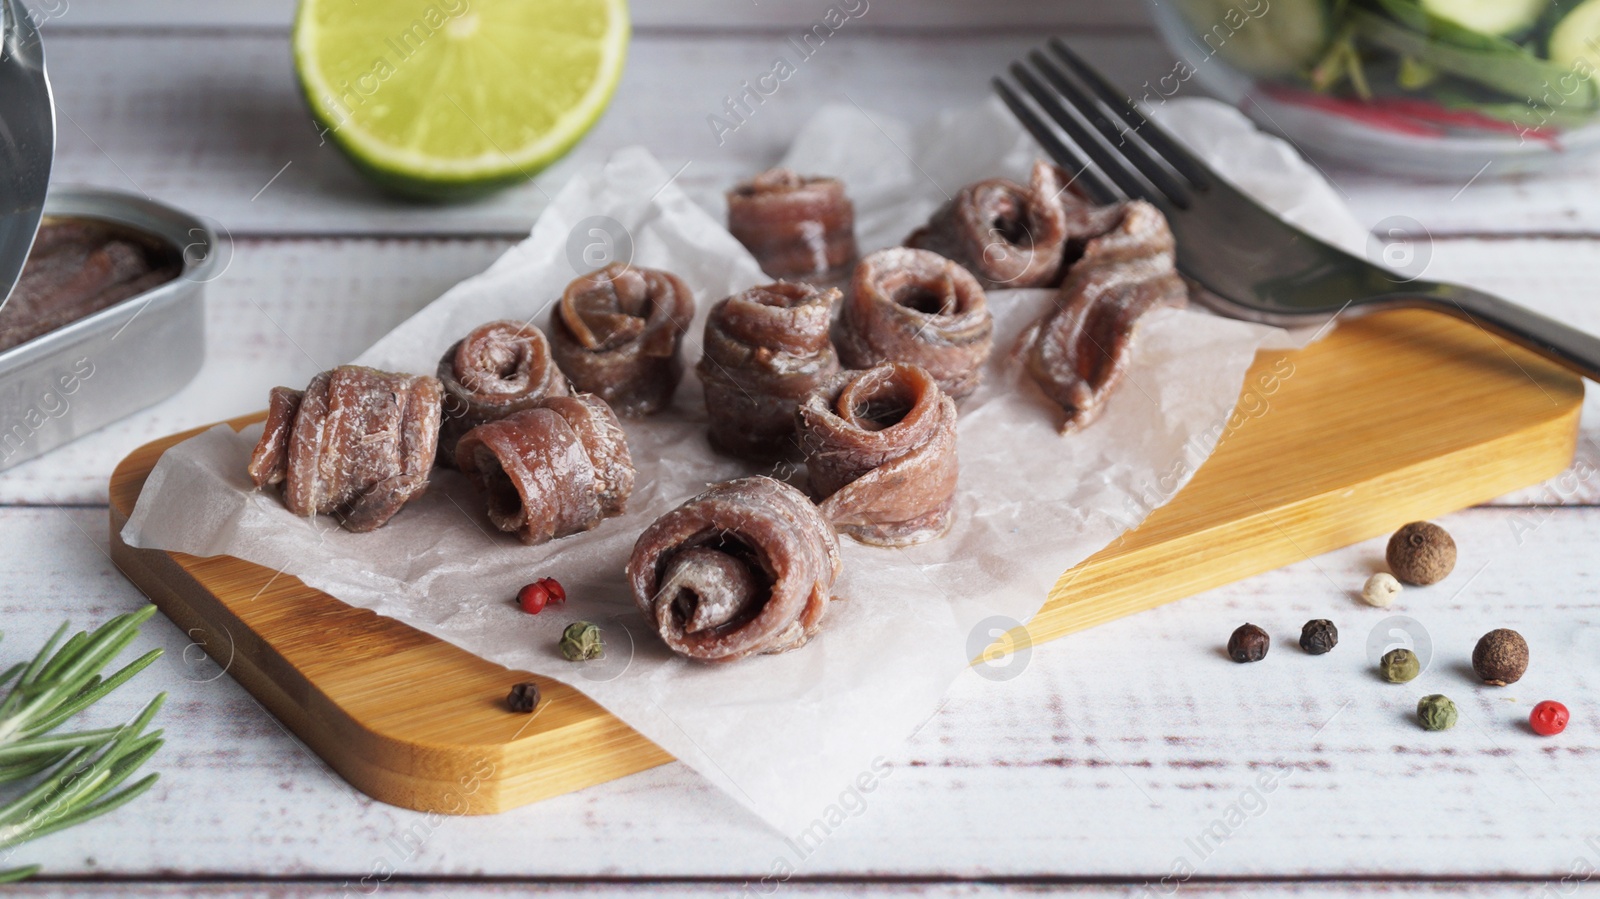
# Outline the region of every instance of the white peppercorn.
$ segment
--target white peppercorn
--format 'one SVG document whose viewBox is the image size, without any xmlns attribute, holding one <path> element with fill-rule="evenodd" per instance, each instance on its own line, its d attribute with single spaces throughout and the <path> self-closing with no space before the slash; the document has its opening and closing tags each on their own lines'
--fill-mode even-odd
<svg viewBox="0 0 1600 899">
<path fill-rule="evenodd" d="M 1378 572 L 1369 577 L 1362 590 L 1361 595 L 1363 601 L 1374 607 L 1385 608 L 1391 605 L 1394 600 L 1402 591 L 1403 587 L 1397 578 L 1386 572 Z"/>
</svg>

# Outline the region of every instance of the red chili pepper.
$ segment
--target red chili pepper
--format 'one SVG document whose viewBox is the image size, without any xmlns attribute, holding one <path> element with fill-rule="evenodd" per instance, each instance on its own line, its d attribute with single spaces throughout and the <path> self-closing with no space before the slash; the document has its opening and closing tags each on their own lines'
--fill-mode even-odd
<svg viewBox="0 0 1600 899">
<path fill-rule="evenodd" d="M 1570 713 L 1564 705 L 1555 701 L 1543 701 L 1536 705 L 1530 715 L 1530 725 L 1537 734 L 1547 736 L 1559 734 L 1565 730 L 1570 718 Z"/>
<path fill-rule="evenodd" d="M 1441 137 L 1446 135 L 1446 131 L 1438 126 L 1420 122 L 1415 118 L 1373 106 L 1365 102 L 1348 100 L 1273 84 L 1268 84 L 1261 86 L 1268 96 L 1278 101 L 1314 108 L 1387 131 L 1421 137 Z"/>
<path fill-rule="evenodd" d="M 1415 118 L 1440 124 L 1521 136 L 1554 144 L 1558 133 L 1542 128 L 1529 128 L 1488 116 L 1472 110 L 1449 108 L 1430 101 L 1415 98 L 1395 97 L 1374 98 L 1372 103 Z"/>
<path fill-rule="evenodd" d="M 1314 108 L 1391 132 L 1428 137 L 1448 136 L 1449 128 L 1509 134 L 1558 145 L 1559 132 L 1544 128 L 1527 128 L 1468 109 L 1453 109 L 1429 100 L 1406 97 L 1376 97 L 1366 101 L 1345 99 L 1274 84 L 1266 84 L 1261 86 L 1267 95 L 1282 102 Z"/>
<path fill-rule="evenodd" d="M 555 578 L 543 578 L 520 589 L 517 598 L 518 603 L 524 613 L 537 614 L 543 610 L 547 604 L 564 602 L 566 598 L 565 590 Z"/>
</svg>

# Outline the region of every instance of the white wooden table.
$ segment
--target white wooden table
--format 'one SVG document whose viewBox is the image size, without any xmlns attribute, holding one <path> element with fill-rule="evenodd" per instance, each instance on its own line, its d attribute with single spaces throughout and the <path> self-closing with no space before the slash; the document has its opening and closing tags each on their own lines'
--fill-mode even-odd
<svg viewBox="0 0 1600 899">
<path fill-rule="evenodd" d="M 514 895 L 534 886 L 598 894 L 770 893 L 780 885 L 759 880 L 783 863 L 795 871 L 782 888 L 819 896 L 858 889 L 974 896 L 1069 883 L 1091 892 L 1219 892 L 1262 882 L 1279 892 L 1370 893 L 1399 882 L 1436 881 L 1435 891 L 1504 895 L 1567 894 L 1561 876 L 1600 869 L 1600 676 L 1600 508 L 1600 480 L 1585 466 L 1572 477 L 1444 520 L 1461 546 L 1461 570 L 1442 588 L 1409 592 L 1395 609 L 1423 622 L 1442 654 L 1432 673 L 1409 687 L 1384 686 L 1367 669 L 1363 642 L 1385 612 L 1360 606 L 1352 594 L 1381 560 L 1382 542 L 1366 543 L 1035 649 L 1022 676 L 1001 683 L 963 676 L 938 715 L 892 756 L 893 770 L 863 810 L 805 859 L 682 766 L 672 765 L 496 817 L 437 821 L 372 802 L 349 788 L 161 617 L 148 626 L 141 643 L 167 647 L 166 659 L 94 714 L 111 723 L 156 689 L 169 690 L 161 783 L 134 807 L 18 850 L 11 860 L 46 866 L 18 895 Z M 518 189 L 479 204 L 431 209 L 381 198 L 318 140 L 295 92 L 286 43 L 292 0 L 38 0 L 59 13 L 45 26 L 61 121 L 56 179 L 142 191 L 211 217 L 235 238 L 227 275 L 210 286 L 207 364 L 182 395 L 0 477 L 0 596 L 7 661 L 41 641 L 64 617 L 84 626 L 145 602 L 106 559 L 106 480 L 115 462 L 137 445 L 173 431 L 259 408 L 272 384 L 296 384 L 355 353 L 454 282 L 481 269 L 527 230 L 543 199 L 539 188 Z M 637 33 L 625 81 L 609 114 L 574 156 L 585 159 L 643 142 L 695 190 L 716 189 L 771 162 L 812 109 L 840 97 L 915 119 L 983 96 L 988 76 L 1049 31 L 1064 33 L 1130 88 L 1171 66 L 1134 2 L 876 2 L 720 148 L 704 120 L 741 81 L 768 70 L 783 38 L 819 17 L 827 4 L 738 0 L 637 0 Z M 1469 281 L 1600 332 L 1600 159 L 1546 179 L 1414 187 L 1341 170 L 1331 174 L 1364 222 L 1409 214 L 1434 233 L 1432 276 Z M 1288 634 L 1311 616 L 1335 619 L 1346 643 L 1325 659 L 1280 651 L 1272 665 L 1233 666 L 1218 652 L 1229 631 L 1246 619 Z M 1518 628 L 1533 644 L 1536 663 L 1523 682 L 1499 692 L 1472 687 L 1461 670 L 1478 634 L 1500 625 Z M 1418 694 L 1447 691 L 1460 703 L 1464 723 L 1448 734 L 1424 734 L 1409 721 Z M 1534 738 L 1521 723 L 1532 700 L 1562 699 L 1575 722 L 1561 739 Z M 1588 416 L 1579 464 L 1600 465 L 1595 416 Z"/>
</svg>

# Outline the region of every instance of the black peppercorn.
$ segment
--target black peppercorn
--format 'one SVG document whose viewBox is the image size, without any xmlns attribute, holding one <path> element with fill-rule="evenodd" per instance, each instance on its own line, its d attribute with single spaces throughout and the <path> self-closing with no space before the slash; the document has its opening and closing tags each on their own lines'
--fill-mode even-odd
<svg viewBox="0 0 1600 899">
<path fill-rule="evenodd" d="M 1246 623 L 1234 631 L 1228 643 L 1228 654 L 1235 662 L 1244 663 L 1260 661 L 1267 654 L 1270 644 L 1270 636 L 1258 626 Z"/>
<path fill-rule="evenodd" d="M 1333 623 L 1326 619 L 1314 619 L 1307 622 L 1303 627 L 1299 643 L 1305 652 L 1315 655 L 1326 654 L 1338 644 L 1338 631 Z"/>
<path fill-rule="evenodd" d="M 523 682 L 514 686 L 508 696 L 506 701 L 510 711 L 522 713 L 530 713 L 535 710 L 540 700 L 540 692 L 538 686 L 532 682 Z"/>
</svg>

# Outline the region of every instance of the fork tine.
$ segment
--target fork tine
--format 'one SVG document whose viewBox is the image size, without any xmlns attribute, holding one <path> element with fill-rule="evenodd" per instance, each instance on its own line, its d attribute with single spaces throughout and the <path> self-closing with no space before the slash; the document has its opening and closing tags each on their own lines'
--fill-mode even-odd
<svg viewBox="0 0 1600 899">
<path fill-rule="evenodd" d="M 1198 188 L 1205 189 L 1213 184 L 1213 176 L 1210 170 L 1169 134 L 1142 115 L 1129 97 L 1120 92 L 1058 37 L 1052 37 L 1046 42 L 1049 47 L 1107 106 L 1127 123 L 1131 130 L 1180 174 Z"/>
<path fill-rule="evenodd" d="M 1081 184 L 1094 202 L 1104 205 L 1116 202 L 1121 196 L 1069 147 L 1057 135 L 1001 78 L 993 78 L 992 83 L 1004 103 L 1029 132 L 1058 164 L 1074 173 L 1073 182 Z"/>
<path fill-rule="evenodd" d="M 1190 206 L 1190 191 L 1157 159 L 1151 156 L 1137 141 L 1129 140 L 1129 131 L 1119 128 L 1087 93 L 1077 85 L 1054 63 L 1041 52 L 1035 49 L 1028 54 L 1028 58 L 1049 83 L 1076 109 L 1080 116 L 1098 131 L 1113 150 L 1119 152 L 1129 162 L 1159 191 L 1181 210 Z"/>
<path fill-rule="evenodd" d="M 1118 187 L 1128 197 L 1145 199 L 1165 209 L 1170 205 L 1165 198 L 1143 181 L 1120 154 L 1102 144 L 1063 104 L 1059 95 L 1045 85 L 1028 69 L 1019 62 L 1013 62 L 1009 71 L 1037 103 L 1066 134 L 1077 148 L 1089 157 Z"/>
</svg>

